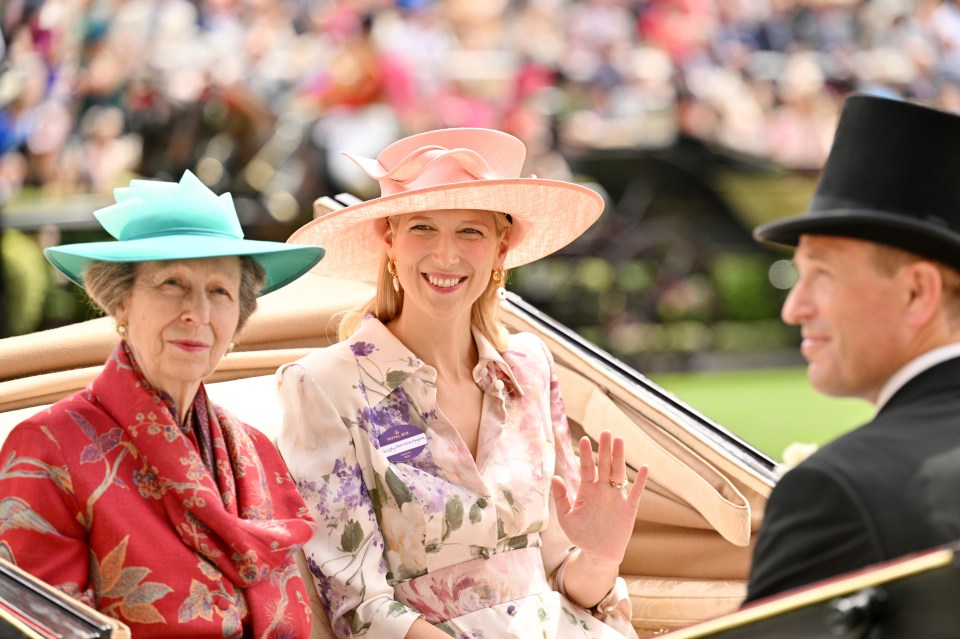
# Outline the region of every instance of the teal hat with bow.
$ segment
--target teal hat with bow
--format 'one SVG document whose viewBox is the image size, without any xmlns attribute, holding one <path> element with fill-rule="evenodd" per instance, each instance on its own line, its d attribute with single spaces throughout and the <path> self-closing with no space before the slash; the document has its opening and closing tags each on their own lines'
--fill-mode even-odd
<svg viewBox="0 0 960 639">
<path fill-rule="evenodd" d="M 217 196 L 188 170 L 178 183 L 146 180 L 131 180 L 129 187 L 114 189 L 116 204 L 94 211 L 94 215 L 103 228 L 118 241 L 83 243 L 46 248 L 44 252 L 48 260 L 69 279 L 82 286 L 83 272 L 91 262 L 136 262 L 176 260 L 248 255 L 264 268 L 266 279 L 261 295 L 285 286 L 309 270 L 322 259 L 326 249 L 319 246 L 296 246 L 280 242 L 245 240 L 230 193 Z"/>
</svg>

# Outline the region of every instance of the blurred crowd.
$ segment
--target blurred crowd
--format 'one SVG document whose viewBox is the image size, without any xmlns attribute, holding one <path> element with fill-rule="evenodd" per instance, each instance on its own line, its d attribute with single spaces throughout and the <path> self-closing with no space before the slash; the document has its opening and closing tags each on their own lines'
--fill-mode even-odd
<svg viewBox="0 0 960 639">
<path fill-rule="evenodd" d="M 316 196 L 334 188 L 374 196 L 338 152 L 343 149 L 374 155 L 387 141 L 411 132 L 447 126 L 497 127 L 519 136 L 531 151 L 530 172 L 564 178 L 564 157 L 597 148 L 666 146 L 683 134 L 796 169 L 817 170 L 825 159 L 841 99 L 853 90 L 922 99 L 952 109 L 960 108 L 960 0 L 3 0 L 0 48 L 0 204 L 28 187 L 55 195 L 107 191 L 135 174 L 172 179 L 191 168 L 210 186 L 257 193 L 276 220 L 290 220 Z"/>
</svg>

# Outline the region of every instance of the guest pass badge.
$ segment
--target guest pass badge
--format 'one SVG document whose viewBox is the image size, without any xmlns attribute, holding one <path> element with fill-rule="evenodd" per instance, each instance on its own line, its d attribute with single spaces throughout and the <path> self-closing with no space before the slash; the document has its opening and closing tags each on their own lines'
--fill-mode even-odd
<svg viewBox="0 0 960 639">
<path fill-rule="evenodd" d="M 405 462 L 417 456 L 423 449 L 427 442 L 427 435 L 410 424 L 389 427 L 378 439 L 381 452 L 386 455 L 389 462 Z"/>
</svg>

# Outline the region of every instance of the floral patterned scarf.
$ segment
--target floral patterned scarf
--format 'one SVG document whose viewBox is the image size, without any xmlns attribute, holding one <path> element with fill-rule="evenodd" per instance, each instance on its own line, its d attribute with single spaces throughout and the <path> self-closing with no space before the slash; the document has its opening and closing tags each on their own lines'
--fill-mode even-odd
<svg viewBox="0 0 960 639">
<path fill-rule="evenodd" d="M 209 400 L 202 384 L 191 408 L 208 429 L 216 472 L 210 473 L 196 447 L 181 430 L 171 410 L 171 404 L 146 381 L 125 344 L 121 342 L 90 389 L 116 423 L 113 428 L 102 428 L 101 446 L 109 446 L 109 439 L 119 440 L 123 430 L 132 441 L 142 469 L 134 473 L 135 486 L 142 498 L 164 500 L 173 526 L 183 543 L 211 562 L 238 587 L 244 589 L 255 637 L 287 636 L 291 625 L 309 634 L 310 622 L 309 609 L 290 598 L 306 600 L 304 587 L 297 572 L 294 555 L 312 535 L 313 523 L 300 496 L 294 490 L 271 492 L 269 483 L 280 481 L 272 475 L 286 472 L 286 468 L 266 468 L 243 424 Z M 277 634 L 277 621 L 266 612 L 286 603 L 285 633 Z"/>
</svg>

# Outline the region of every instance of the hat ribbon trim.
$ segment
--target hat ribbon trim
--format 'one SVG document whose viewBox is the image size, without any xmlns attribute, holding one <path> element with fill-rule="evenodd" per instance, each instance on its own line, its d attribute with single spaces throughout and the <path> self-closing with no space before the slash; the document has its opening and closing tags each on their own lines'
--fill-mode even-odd
<svg viewBox="0 0 960 639">
<path fill-rule="evenodd" d="M 415 150 L 403 158 L 392 168 L 388 170 L 379 161 L 347 155 L 372 178 L 381 181 L 386 179 L 398 184 L 408 183 L 420 177 L 429 166 L 442 159 L 447 158 L 453 159 L 468 173 L 476 179 L 495 179 L 499 177 L 490 167 L 482 156 L 472 149 L 460 148 L 449 149 L 434 145 L 428 145 Z"/>
<path fill-rule="evenodd" d="M 157 231 L 142 233 L 128 237 L 122 238 L 122 241 L 140 240 L 158 237 L 190 235 L 191 236 L 203 236 L 218 237 L 237 240 L 243 240 L 243 233 L 233 233 L 211 229 L 206 229 L 194 227 L 182 227 L 178 228 L 169 228 Z"/>
</svg>

